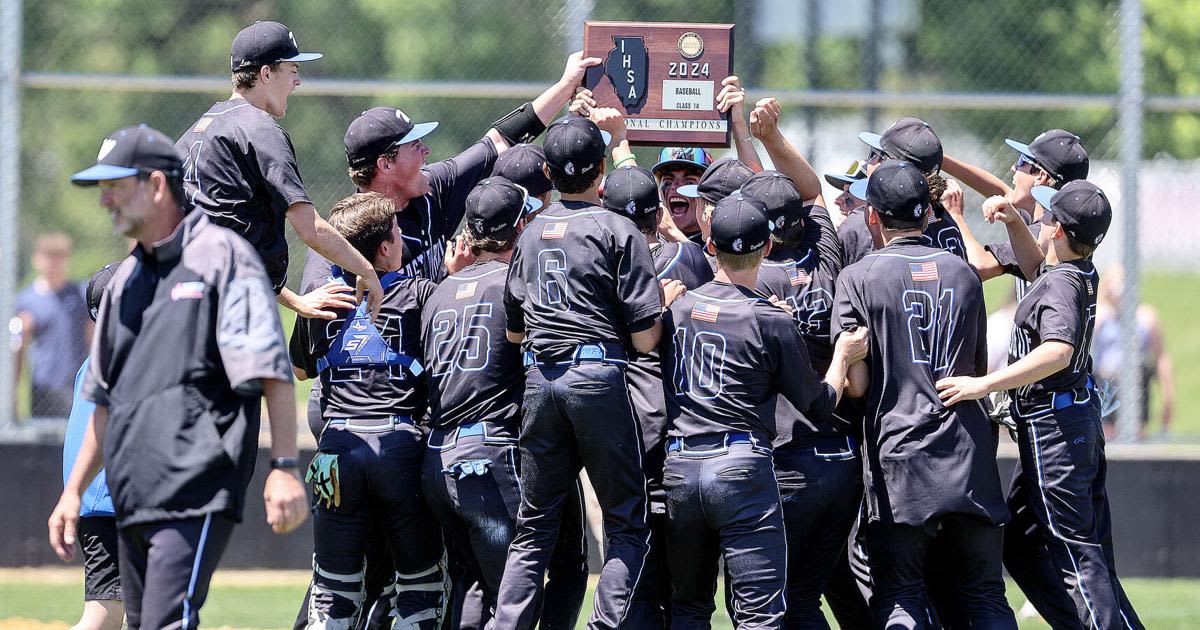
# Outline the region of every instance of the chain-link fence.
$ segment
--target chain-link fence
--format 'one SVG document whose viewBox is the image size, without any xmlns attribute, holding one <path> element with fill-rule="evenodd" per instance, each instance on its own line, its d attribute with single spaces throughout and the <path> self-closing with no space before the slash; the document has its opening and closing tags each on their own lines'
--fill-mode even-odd
<svg viewBox="0 0 1200 630">
<path fill-rule="evenodd" d="M 923 117 L 936 128 L 949 154 L 984 167 L 1006 180 L 1014 154 L 1002 141 L 1007 137 L 1028 141 L 1045 129 L 1061 127 L 1079 134 L 1092 158 L 1092 178 L 1116 200 L 1115 232 L 1098 254 L 1098 262 L 1140 268 L 1122 245 L 1123 232 L 1141 216 L 1140 242 L 1144 268 L 1187 270 L 1200 258 L 1191 245 L 1190 220 L 1200 149 L 1200 85 L 1190 63 L 1200 51 L 1200 38 L 1180 14 L 1197 13 L 1200 2 L 1067 0 L 1061 2 L 962 0 L 635 0 L 546 2 L 531 0 L 288 1 L 149 0 L 37 3 L 2 0 L 5 22 L 3 130 L 19 128 L 19 139 L 0 133 L 0 227 L 9 235 L 0 262 L 0 317 L 8 322 L 17 292 L 44 274 L 32 264 L 39 234 L 60 230 L 74 239 L 66 275 L 75 282 L 128 251 L 97 204 L 96 193 L 67 185 L 69 174 L 91 163 L 100 140 L 113 129 L 140 121 L 177 136 L 214 102 L 230 93 L 227 69 L 230 40 L 239 29 L 257 19 L 275 19 L 290 25 L 302 49 L 324 51 L 325 59 L 308 65 L 281 124 L 293 138 L 303 178 L 319 210 L 352 191 L 341 141 L 347 125 L 360 111 L 378 103 L 398 106 L 417 119 L 442 123 L 428 140 L 435 159 L 451 155 L 479 137 L 494 119 L 556 80 L 568 53 L 582 45 L 582 19 L 735 23 L 735 70 L 754 98 L 775 95 L 783 102 L 786 132 L 822 172 L 840 171 L 865 152 L 855 133 L 881 129 L 902 114 Z M 1144 101 L 1133 91 L 1129 118 L 1118 116 L 1118 95 L 1129 72 L 1128 37 L 1121 37 L 1122 9 L 1143 11 Z M 18 384 L 7 360 L 0 363 L 0 419 L 31 415 L 29 351 Z M 1121 200 L 1123 158 L 1142 159 L 1141 215 Z M 54 354 L 59 382 L 67 387 L 82 356 L 66 356 L 65 349 Z M 1120 122 L 1142 124 L 1145 138 L 1140 147 L 1122 135 Z M 1002 236 L 994 226 L 975 226 L 985 242 Z M 1125 276 L 1126 296 L 1137 297 L 1137 273 Z M 23 338 L 20 324 L 12 325 L 13 346 Z M 968 196 L 968 210 L 979 208 L 980 197 Z M 651 161 L 652 149 L 639 149 L 639 156 Z"/>
</svg>

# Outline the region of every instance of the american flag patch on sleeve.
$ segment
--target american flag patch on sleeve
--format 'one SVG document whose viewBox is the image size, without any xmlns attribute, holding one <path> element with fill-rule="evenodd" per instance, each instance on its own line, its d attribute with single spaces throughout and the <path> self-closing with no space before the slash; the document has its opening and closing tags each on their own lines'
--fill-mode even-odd
<svg viewBox="0 0 1200 630">
<path fill-rule="evenodd" d="M 787 273 L 791 286 L 807 285 L 810 281 L 810 276 L 803 268 L 797 267 L 792 267 L 787 269 Z"/>
<path fill-rule="evenodd" d="M 690 316 L 694 319 L 713 323 L 717 322 L 720 306 L 701 302 L 694 305 Z"/>
<path fill-rule="evenodd" d="M 935 262 L 929 261 L 930 262 L 913 263 L 909 263 L 911 277 L 913 281 L 935 281 L 939 279 L 938 269 Z"/>
<path fill-rule="evenodd" d="M 542 232 L 541 239 L 554 239 L 563 238 L 567 229 L 568 222 L 550 222 L 545 225 Z"/>
<path fill-rule="evenodd" d="M 460 300 L 472 297 L 475 295 L 478 283 L 478 281 L 473 281 L 469 282 L 466 282 L 458 286 L 455 293 L 455 300 Z"/>
</svg>

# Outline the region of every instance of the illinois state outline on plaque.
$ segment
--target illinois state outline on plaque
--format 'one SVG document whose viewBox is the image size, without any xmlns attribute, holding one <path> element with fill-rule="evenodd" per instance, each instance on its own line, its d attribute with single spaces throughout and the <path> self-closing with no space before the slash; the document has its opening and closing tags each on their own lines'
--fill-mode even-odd
<svg viewBox="0 0 1200 630">
<path fill-rule="evenodd" d="M 609 52 L 604 68 L 607 76 L 627 113 L 638 114 L 646 101 L 648 82 L 648 53 L 642 36 L 613 36 L 614 48 Z"/>
</svg>

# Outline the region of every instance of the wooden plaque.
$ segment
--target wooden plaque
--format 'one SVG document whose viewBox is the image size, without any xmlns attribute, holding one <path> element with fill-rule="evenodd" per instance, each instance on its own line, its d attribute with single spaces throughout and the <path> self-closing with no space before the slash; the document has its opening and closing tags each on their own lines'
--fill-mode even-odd
<svg viewBox="0 0 1200 630">
<path fill-rule="evenodd" d="M 721 89 L 721 81 L 732 74 L 734 24 L 710 24 L 585 21 L 584 44 L 585 56 L 602 58 L 603 64 L 588 70 L 583 84 L 592 91 L 598 106 L 614 107 L 625 113 L 629 142 L 634 145 L 727 147 L 731 144 L 729 115 L 716 110 L 716 97 Z"/>
</svg>

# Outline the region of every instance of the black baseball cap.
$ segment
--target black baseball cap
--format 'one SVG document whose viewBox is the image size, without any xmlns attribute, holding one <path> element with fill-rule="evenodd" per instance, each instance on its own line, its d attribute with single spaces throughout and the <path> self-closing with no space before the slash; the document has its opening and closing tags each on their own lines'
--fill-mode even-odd
<svg viewBox="0 0 1200 630">
<path fill-rule="evenodd" d="M 243 29 L 235 36 L 231 48 L 231 71 L 235 72 L 249 68 L 257 69 L 265 65 L 271 65 L 282 62 L 304 62 L 317 60 L 323 57 L 323 53 L 300 53 L 293 33 L 283 24 L 271 21 L 258 21 Z"/>
<path fill-rule="evenodd" d="M 96 272 L 92 276 L 87 284 L 85 295 L 91 319 L 95 321 L 97 318 L 103 294 L 106 288 L 122 262 L 118 261 L 107 264 Z"/>
<path fill-rule="evenodd" d="M 755 173 L 744 163 L 733 157 L 725 157 L 714 162 L 705 170 L 698 183 L 680 187 L 675 191 L 681 195 L 694 198 L 698 197 L 702 198 L 710 203 L 715 204 L 743 186 Z"/>
<path fill-rule="evenodd" d="M 893 123 L 882 135 L 868 132 L 861 132 L 859 136 L 860 140 L 870 146 L 885 153 L 888 158 L 907 161 L 915 165 L 924 173 L 933 173 L 940 170 L 943 159 L 943 149 L 942 144 L 930 125 L 924 121 L 913 117 L 904 117 Z"/>
<path fill-rule="evenodd" d="M 514 227 L 520 219 L 541 208 L 541 202 L 528 194 L 524 188 L 502 177 L 493 176 L 482 180 L 473 188 L 466 198 L 464 221 L 474 234 L 480 236 L 489 236 L 509 227 Z"/>
<path fill-rule="evenodd" d="M 605 157 L 611 135 L 603 131 L 590 119 L 571 114 L 560 118 L 552 123 L 547 129 L 543 145 L 547 165 L 552 171 L 569 176 L 586 173 L 600 165 Z"/>
<path fill-rule="evenodd" d="M 930 189 L 924 173 L 920 172 L 918 167 L 907 161 L 892 158 L 880 164 L 868 179 L 858 181 L 850 187 L 851 194 L 858 198 L 863 199 L 880 214 L 907 221 L 919 221 L 925 214 L 930 206 Z"/>
<path fill-rule="evenodd" d="M 522 143 L 511 147 L 502 153 L 496 160 L 492 171 L 493 175 L 503 177 L 525 188 L 531 196 L 539 197 L 552 189 L 552 184 L 546 176 L 543 169 L 546 160 L 544 151 L 540 145 Z"/>
<path fill-rule="evenodd" d="M 651 170 L 655 177 L 662 177 L 667 170 L 678 168 L 684 168 L 699 172 L 703 172 L 713 161 L 711 154 L 705 149 L 698 147 L 665 147 L 660 151 L 659 160 Z"/>
<path fill-rule="evenodd" d="M 361 113 L 349 126 L 344 137 L 344 142 L 349 166 L 361 166 L 369 163 L 393 147 L 420 139 L 437 128 L 438 122 L 413 123 L 405 113 L 398 109 L 387 107 L 374 107 Z"/>
<path fill-rule="evenodd" d="M 1040 219 L 1041 224 L 1052 225 L 1056 222 L 1060 224 L 1066 233 L 1079 242 L 1094 246 L 1099 245 L 1104 238 L 1111 223 L 1112 215 L 1112 208 L 1104 192 L 1097 186 L 1085 180 L 1075 180 L 1067 183 L 1060 191 L 1048 186 L 1037 186 L 1032 189 L 1031 193 L 1035 200 L 1047 210 Z"/>
<path fill-rule="evenodd" d="M 867 178 L 865 162 L 860 160 L 854 160 L 844 173 L 826 173 L 823 178 L 832 186 L 841 191 L 843 186 L 853 184 L 858 180 Z"/>
<path fill-rule="evenodd" d="M 101 181 L 120 179 L 154 171 L 162 171 L 170 177 L 180 177 L 182 170 L 182 161 L 172 140 L 164 134 L 148 126 L 142 124 L 117 130 L 103 141 L 97 157 L 96 165 L 72 175 L 71 182 L 80 186 L 95 186 Z"/>
<path fill-rule="evenodd" d="M 763 202 L 767 209 L 767 215 L 777 229 L 781 230 L 793 227 L 808 216 L 811 206 L 806 206 L 792 178 L 773 170 L 765 170 L 754 175 L 741 187 L 741 193 Z"/>
<path fill-rule="evenodd" d="M 1005 139 L 1006 144 L 1032 161 L 1060 183 L 1084 179 L 1088 176 L 1090 164 L 1089 156 L 1076 135 L 1061 129 L 1052 129 L 1041 134 L 1028 144 L 1024 144 L 1011 139 Z"/>
<path fill-rule="evenodd" d="M 656 181 L 652 173 L 644 168 L 632 166 L 624 166 L 607 175 L 604 183 L 603 200 L 604 208 L 631 218 L 657 213 L 659 205 L 659 199 Z"/>
<path fill-rule="evenodd" d="M 767 207 L 761 200 L 735 192 L 717 203 L 712 217 L 710 234 L 715 248 L 719 251 L 731 254 L 744 254 L 756 251 L 764 247 L 769 239 L 773 226 L 767 215 Z"/>
</svg>

